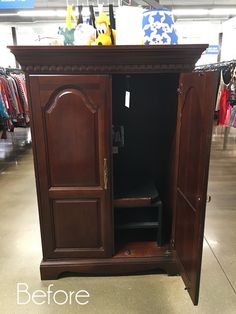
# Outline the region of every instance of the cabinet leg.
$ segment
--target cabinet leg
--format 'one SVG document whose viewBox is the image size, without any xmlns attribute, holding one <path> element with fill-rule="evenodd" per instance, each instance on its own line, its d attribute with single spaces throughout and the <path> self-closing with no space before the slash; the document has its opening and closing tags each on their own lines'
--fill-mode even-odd
<svg viewBox="0 0 236 314">
<path fill-rule="evenodd" d="M 41 263 L 40 268 L 41 280 L 57 280 L 62 272 L 61 269 L 56 268 L 58 267 L 44 267 Z"/>
<path fill-rule="evenodd" d="M 176 266 L 176 269 L 175 267 L 171 267 L 171 268 L 168 269 L 167 267 L 166 271 L 168 276 L 174 276 L 179 275 L 179 272 Z"/>
</svg>

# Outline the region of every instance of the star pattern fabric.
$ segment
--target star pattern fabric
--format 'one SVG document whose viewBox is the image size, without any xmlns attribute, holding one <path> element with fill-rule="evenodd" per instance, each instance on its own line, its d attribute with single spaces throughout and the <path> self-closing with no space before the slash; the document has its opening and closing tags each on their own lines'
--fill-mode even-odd
<svg viewBox="0 0 236 314">
<path fill-rule="evenodd" d="M 145 45 L 160 44 L 178 44 L 178 37 L 174 26 L 174 22 L 173 15 L 171 11 L 167 9 L 156 9 L 154 10 L 149 10 L 144 12 L 143 15 L 142 25 L 143 31 L 143 41 Z"/>
<path fill-rule="evenodd" d="M 163 16 L 164 15 L 162 15 L 158 12 L 156 12 L 158 13 L 153 16 L 154 20 L 154 22 L 162 22 Z"/>
<path fill-rule="evenodd" d="M 177 44 L 178 42 L 178 38 L 176 33 L 174 29 L 173 29 L 171 34 L 170 35 L 171 40 L 171 44 Z"/>
<path fill-rule="evenodd" d="M 159 28 L 158 30 L 157 28 L 157 35 L 163 36 L 162 35 L 164 32 L 163 28 Z"/>
<path fill-rule="evenodd" d="M 172 14 L 167 13 L 163 14 L 165 15 L 165 18 L 163 22 L 163 23 L 167 24 L 171 29 L 171 27 L 173 24 L 174 23 L 173 20 Z"/>
<path fill-rule="evenodd" d="M 146 28 L 148 29 L 145 29 L 144 33 L 145 31 L 145 37 L 150 37 L 152 32 L 152 29 L 150 28 Z"/>
</svg>

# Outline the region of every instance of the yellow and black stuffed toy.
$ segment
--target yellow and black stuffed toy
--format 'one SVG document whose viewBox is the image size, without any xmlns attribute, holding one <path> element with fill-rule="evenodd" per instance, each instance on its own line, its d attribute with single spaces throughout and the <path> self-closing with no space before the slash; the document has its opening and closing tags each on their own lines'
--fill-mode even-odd
<svg viewBox="0 0 236 314">
<path fill-rule="evenodd" d="M 98 34 L 97 39 L 96 37 L 95 44 L 98 45 L 114 45 L 115 43 L 116 37 L 116 33 L 114 29 L 111 29 L 110 24 L 110 22 L 108 17 L 104 12 L 100 13 L 98 17 L 96 18 L 95 23 Z"/>
</svg>

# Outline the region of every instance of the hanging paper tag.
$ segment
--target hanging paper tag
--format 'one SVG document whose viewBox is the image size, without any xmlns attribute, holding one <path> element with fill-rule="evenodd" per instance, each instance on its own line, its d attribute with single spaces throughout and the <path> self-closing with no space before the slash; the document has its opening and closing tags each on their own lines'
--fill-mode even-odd
<svg viewBox="0 0 236 314">
<path fill-rule="evenodd" d="M 130 91 L 126 91 L 125 96 L 125 105 L 128 109 L 130 106 Z"/>
</svg>

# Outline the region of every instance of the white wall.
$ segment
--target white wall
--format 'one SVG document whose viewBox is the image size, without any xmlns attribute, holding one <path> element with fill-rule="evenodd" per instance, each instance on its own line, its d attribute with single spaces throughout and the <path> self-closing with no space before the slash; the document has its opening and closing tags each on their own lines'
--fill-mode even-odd
<svg viewBox="0 0 236 314">
<path fill-rule="evenodd" d="M 0 66 L 5 67 L 15 67 L 15 61 L 14 57 L 10 52 L 10 50 L 6 47 L 9 45 L 13 45 L 13 42 L 11 28 L 12 26 L 16 27 L 17 41 L 17 45 L 46 45 L 50 44 L 53 40 L 58 39 L 62 39 L 57 34 L 59 26 L 65 27 L 64 23 L 59 23 L 47 22 L 43 23 L 41 22 L 39 23 L 18 23 L 16 24 L 0 23 L 0 32 L 1 36 L 0 43 Z"/>
<path fill-rule="evenodd" d="M 222 32 L 222 24 L 218 21 L 176 21 L 176 27 L 179 39 L 179 44 L 209 44 L 210 46 L 214 46 L 219 45 L 219 33 Z M 205 64 L 217 62 L 218 55 L 213 53 L 213 49 L 209 49 L 209 50 L 205 52 L 199 60 L 197 64 Z"/>
<path fill-rule="evenodd" d="M 221 61 L 225 61 L 236 60 L 236 17 L 234 17 L 227 21 L 228 22 L 223 23 L 223 33 L 222 44 Z"/>
<path fill-rule="evenodd" d="M 0 23 L 0 32 L 1 36 L 0 43 L 0 66 L 5 67 L 12 66 L 10 67 L 15 67 L 15 61 L 14 57 L 9 51 L 7 47 L 7 45 L 11 45 L 13 44 L 11 31 L 11 27 L 10 27 L 7 25 L 1 25 Z"/>
</svg>

